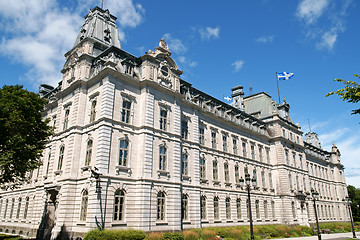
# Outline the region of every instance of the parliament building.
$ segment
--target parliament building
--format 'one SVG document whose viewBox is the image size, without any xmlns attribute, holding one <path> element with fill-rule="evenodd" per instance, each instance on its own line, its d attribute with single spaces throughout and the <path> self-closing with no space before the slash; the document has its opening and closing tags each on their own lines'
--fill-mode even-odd
<svg viewBox="0 0 360 240">
<path fill-rule="evenodd" d="M 254 224 L 314 225 L 315 215 L 311 188 L 319 193 L 316 204 L 320 222 L 349 221 L 347 206 L 343 200 L 347 195 L 344 168 L 340 160 L 340 152 L 334 143 L 331 152 L 323 149 L 316 133 L 303 133 L 299 124 L 294 124 L 289 112 L 290 106 L 285 100 L 281 105 L 275 101 L 265 91 L 244 97 L 243 86 L 232 87 L 232 103 L 228 104 L 203 92 L 181 78 L 182 72 L 177 66 L 165 40 L 161 39 L 158 46 L 139 57 L 132 55 L 121 48 L 115 17 L 107 11 L 95 6 L 86 16 L 72 49 L 65 54 L 66 60 L 62 71 L 62 79 L 58 86 L 40 85 L 40 95 L 49 100 L 44 113 L 44 118 L 49 118 L 55 133 L 49 140 L 41 158 L 42 166 L 28 174 L 30 179 L 19 188 L 0 191 L 0 233 L 18 234 L 39 239 L 55 238 L 60 232 L 65 233 L 72 239 L 82 239 L 86 232 L 97 227 L 103 228 L 122 229 L 132 228 L 147 231 L 180 231 L 184 229 L 218 226 L 249 225 L 247 188 L 241 184 L 246 172 L 257 181 L 251 188 L 251 205 Z"/>
</svg>

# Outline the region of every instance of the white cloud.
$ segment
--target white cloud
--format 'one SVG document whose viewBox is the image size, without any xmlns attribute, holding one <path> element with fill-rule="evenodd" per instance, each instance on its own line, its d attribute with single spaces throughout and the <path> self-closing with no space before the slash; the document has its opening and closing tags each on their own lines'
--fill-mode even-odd
<svg viewBox="0 0 360 240">
<path fill-rule="evenodd" d="M 255 39 L 256 42 L 261 43 L 271 43 L 273 41 L 274 37 L 275 36 L 272 35 L 268 36 L 262 36 L 258 38 Z"/>
<path fill-rule="evenodd" d="M 61 6 L 62 2 L 54 0 L 40 1 L 42 0 L 20 0 L 14 1 L 0 0 L 0 19 L 2 23 L 0 27 L 0 32 L 3 36 L 0 45 L 1 54 L 8 57 L 12 62 L 21 64 L 25 66 L 29 69 L 24 77 L 36 86 L 40 83 L 45 83 L 56 85 L 61 79 L 61 70 L 65 60 L 63 55 L 72 48 L 79 30 L 83 22 L 84 9 L 89 9 L 95 6 L 99 2 L 94 0 L 90 1 L 79 0 L 73 3 L 78 7 L 70 10 L 65 7 Z M 141 23 L 143 19 L 144 10 L 140 4 L 133 4 L 132 0 L 120 0 L 122 1 L 108 0 L 107 6 L 112 14 L 119 17 L 118 22 L 121 27 L 119 30 L 120 39 L 124 41 L 124 35 L 123 28 L 128 27 L 134 27 Z"/>
<path fill-rule="evenodd" d="M 167 43 L 169 47 L 169 50 L 172 52 L 180 54 L 180 53 L 184 53 L 186 52 L 188 48 L 185 46 L 181 40 L 176 38 L 172 37 L 172 35 L 168 33 L 166 33 L 165 35 L 164 33 L 164 38 Z"/>
<path fill-rule="evenodd" d="M 301 20 L 305 21 L 305 36 L 312 41 L 316 41 L 315 45 L 318 50 L 323 50 L 332 51 L 339 38 L 340 33 L 345 32 L 345 18 L 347 14 L 347 10 L 352 4 L 353 0 L 335 1 L 331 2 L 330 0 L 302 0 L 299 4 L 296 12 L 296 16 Z M 318 23 L 321 16 L 323 16 L 321 23 Z"/>
<path fill-rule="evenodd" d="M 218 27 L 214 28 L 208 27 L 204 28 L 200 28 L 199 31 L 201 38 L 201 40 L 208 40 L 212 38 L 219 38 L 220 34 L 220 28 Z"/>
<path fill-rule="evenodd" d="M 307 24 L 311 24 L 317 21 L 321 16 L 328 5 L 329 4 L 329 0 L 302 0 L 299 4 L 297 9 L 296 14 L 300 19 L 304 20 Z"/>
<path fill-rule="evenodd" d="M 236 60 L 236 61 L 232 63 L 233 68 L 234 66 L 234 71 L 237 72 L 243 67 L 244 61 L 242 60 Z"/>
<path fill-rule="evenodd" d="M 199 64 L 195 61 L 192 61 L 188 59 L 184 56 L 180 56 L 178 59 L 180 63 L 184 65 L 186 68 L 186 66 L 191 67 L 195 67 Z"/>
<path fill-rule="evenodd" d="M 338 35 L 339 34 L 335 31 L 327 31 L 329 32 L 325 32 L 322 36 L 320 42 L 318 42 L 316 46 L 317 46 L 318 49 L 323 49 L 332 50 L 337 39 Z"/>
</svg>

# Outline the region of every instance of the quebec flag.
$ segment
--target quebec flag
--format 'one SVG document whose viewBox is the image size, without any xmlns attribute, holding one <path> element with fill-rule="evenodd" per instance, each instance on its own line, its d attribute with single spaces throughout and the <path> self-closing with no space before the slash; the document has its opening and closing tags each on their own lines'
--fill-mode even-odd
<svg viewBox="0 0 360 240">
<path fill-rule="evenodd" d="M 278 79 L 281 80 L 287 80 L 291 79 L 294 75 L 294 73 L 280 72 L 278 74 L 277 72 Z"/>
</svg>

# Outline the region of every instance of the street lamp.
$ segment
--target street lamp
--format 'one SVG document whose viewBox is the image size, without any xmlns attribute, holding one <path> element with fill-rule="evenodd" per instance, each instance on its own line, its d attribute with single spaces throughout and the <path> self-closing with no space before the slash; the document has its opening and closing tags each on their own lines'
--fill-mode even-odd
<svg viewBox="0 0 360 240">
<path fill-rule="evenodd" d="M 313 189 L 311 189 L 311 194 L 313 199 L 314 209 L 316 221 L 317 226 L 317 230 L 318 240 L 321 240 L 321 235 L 319 227 L 319 223 L 317 213 L 316 203 L 316 199 L 319 195 L 320 194 Z"/>
<path fill-rule="evenodd" d="M 352 204 L 350 197 L 346 196 L 348 197 L 344 197 L 346 198 L 342 200 L 347 202 L 347 207 L 348 205 L 350 219 L 352 228 L 353 238 L 357 238 L 355 232 L 353 220 L 351 208 L 351 202 Z"/>
<path fill-rule="evenodd" d="M 245 175 L 245 180 L 241 177 L 239 181 L 240 181 L 240 185 L 242 188 L 246 184 L 247 191 L 248 195 L 248 204 L 249 212 L 250 224 L 250 228 L 251 240 L 254 240 L 253 225 L 252 215 L 251 210 L 251 203 L 250 192 L 251 184 L 254 188 L 256 185 L 256 180 L 255 175 L 251 180 L 249 172 L 248 174 L 247 172 Z"/>
</svg>

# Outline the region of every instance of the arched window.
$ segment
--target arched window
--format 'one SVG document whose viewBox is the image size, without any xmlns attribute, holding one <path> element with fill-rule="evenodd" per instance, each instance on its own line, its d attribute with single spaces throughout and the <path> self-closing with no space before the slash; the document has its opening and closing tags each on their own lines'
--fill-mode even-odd
<svg viewBox="0 0 360 240">
<path fill-rule="evenodd" d="M 61 146 L 59 153 L 58 166 L 58 170 L 61 170 L 62 168 L 63 161 L 64 155 L 64 151 L 65 147 L 63 146 Z"/>
<path fill-rule="evenodd" d="M 226 219 L 231 219 L 231 200 L 228 196 L 228 199 L 227 197 L 225 201 L 226 209 Z"/>
<path fill-rule="evenodd" d="M 182 197 L 182 210 L 181 208 L 182 212 L 181 212 L 182 214 L 182 220 L 187 220 L 188 218 L 188 196 L 185 194 L 183 194 Z"/>
<path fill-rule="evenodd" d="M 90 119 L 90 123 L 93 123 L 95 121 L 96 117 L 96 107 L 97 101 L 95 100 L 93 100 L 91 104 Z"/>
<path fill-rule="evenodd" d="M 157 220 L 165 220 L 165 193 L 163 192 L 159 192 L 157 195 Z"/>
<path fill-rule="evenodd" d="M 206 219 L 207 215 L 206 214 L 206 198 L 205 196 L 201 196 L 200 202 L 201 208 L 201 219 Z"/>
<path fill-rule="evenodd" d="M 206 179 L 206 161 L 204 156 L 200 157 L 200 179 Z"/>
<path fill-rule="evenodd" d="M 226 161 L 224 164 L 224 172 L 225 182 L 229 182 L 229 165 Z"/>
<path fill-rule="evenodd" d="M 128 139 L 122 139 L 120 140 L 119 153 L 119 166 L 127 166 L 128 162 L 128 153 L 129 143 Z"/>
<path fill-rule="evenodd" d="M 219 199 L 218 197 L 214 197 L 214 219 L 219 219 Z"/>
<path fill-rule="evenodd" d="M 213 180 L 216 181 L 218 180 L 218 164 L 216 160 L 214 160 L 213 163 Z"/>
<path fill-rule="evenodd" d="M 66 109 L 65 112 L 64 120 L 63 125 L 63 130 L 66 130 L 68 127 L 69 117 L 70 109 Z"/>
<path fill-rule="evenodd" d="M 93 141 L 90 139 L 89 141 L 88 139 L 86 151 L 85 166 L 89 166 L 91 164 L 92 150 L 93 145 Z"/>
<path fill-rule="evenodd" d="M 20 197 L 18 200 L 18 206 L 17 210 L 16 219 L 19 219 L 21 207 L 21 203 L 22 199 Z"/>
<path fill-rule="evenodd" d="M 8 218 L 12 219 L 13 215 L 14 208 L 15 202 L 15 198 L 12 198 L 12 201 L 10 211 L 10 217 Z"/>
<path fill-rule="evenodd" d="M 294 219 L 296 219 L 296 215 L 295 202 L 293 202 L 291 203 L 292 207 L 292 214 Z"/>
<path fill-rule="evenodd" d="M 86 190 L 84 190 L 82 194 L 81 203 L 80 217 L 80 221 L 86 221 L 87 214 L 88 200 L 88 191 Z"/>
<path fill-rule="evenodd" d="M 242 218 L 241 207 L 241 199 L 239 198 L 237 198 L 236 203 L 237 214 L 237 218 L 238 220 Z"/>
<path fill-rule="evenodd" d="M 188 155 L 186 151 L 182 153 L 181 158 L 181 171 L 182 175 L 183 175 L 187 176 L 188 174 Z"/>
<path fill-rule="evenodd" d="M 124 216 L 125 200 L 125 191 L 123 190 L 118 189 L 117 191 L 116 189 L 114 200 L 114 213 L 113 220 L 116 221 L 120 221 L 124 220 Z"/>
<path fill-rule="evenodd" d="M 162 144 L 159 148 L 159 170 L 166 170 L 166 150 L 167 150 L 165 146 L 163 145 Z"/>
<path fill-rule="evenodd" d="M 27 218 L 29 203 L 29 197 L 26 197 L 25 200 L 24 215 L 23 214 L 25 220 Z"/>
</svg>

